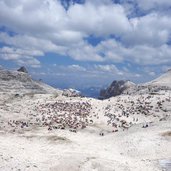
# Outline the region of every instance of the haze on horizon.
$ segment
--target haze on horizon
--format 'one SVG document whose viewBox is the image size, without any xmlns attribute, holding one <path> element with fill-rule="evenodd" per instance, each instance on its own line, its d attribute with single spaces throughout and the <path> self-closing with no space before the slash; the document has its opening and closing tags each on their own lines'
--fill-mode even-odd
<svg viewBox="0 0 171 171">
<path fill-rule="evenodd" d="M 0 66 L 10 69 L 15 69 L 21 66 L 26 66 L 33 77 L 37 79 L 42 79 L 49 84 L 58 87 L 71 87 L 75 88 L 105 85 L 116 79 L 126 79 L 131 80 L 137 83 L 147 81 L 156 77 L 171 67 L 171 1 L 169 0 L 82 0 L 15 0 L 0 0 Z"/>
</svg>

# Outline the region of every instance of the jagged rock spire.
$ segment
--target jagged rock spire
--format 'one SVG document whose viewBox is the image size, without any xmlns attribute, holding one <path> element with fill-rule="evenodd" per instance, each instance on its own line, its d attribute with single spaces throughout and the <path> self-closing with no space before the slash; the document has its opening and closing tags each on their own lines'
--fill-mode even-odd
<svg viewBox="0 0 171 171">
<path fill-rule="evenodd" d="M 27 69 L 23 66 L 21 67 L 16 71 L 21 72 L 28 73 Z"/>
</svg>

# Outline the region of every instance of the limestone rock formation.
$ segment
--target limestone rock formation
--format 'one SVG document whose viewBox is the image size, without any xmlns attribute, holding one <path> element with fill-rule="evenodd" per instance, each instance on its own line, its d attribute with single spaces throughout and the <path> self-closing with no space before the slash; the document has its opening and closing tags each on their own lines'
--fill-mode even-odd
<svg viewBox="0 0 171 171">
<path fill-rule="evenodd" d="M 28 73 L 27 69 L 23 66 L 21 67 L 16 71 L 21 72 Z"/>
<path fill-rule="evenodd" d="M 30 93 L 40 94 L 49 93 L 53 93 L 57 91 L 59 91 L 58 90 L 54 88 L 39 81 L 34 81 L 28 73 L 27 74 L 25 68 L 22 68 L 18 71 L 11 71 L 3 69 L 0 70 L 0 92 L 17 93 L 23 94 Z"/>
<path fill-rule="evenodd" d="M 70 89 L 72 88 L 68 89 L 64 89 L 62 95 L 68 97 L 81 97 L 82 96 L 80 91 L 78 91 L 74 89 Z"/>
<path fill-rule="evenodd" d="M 98 98 L 103 99 L 109 98 L 111 97 L 120 95 L 126 90 L 130 87 L 134 87 L 135 85 L 133 82 L 121 80 L 117 81 L 115 81 L 117 80 L 113 81 L 111 85 L 107 88 L 106 89 L 102 89 L 100 92 L 100 97 Z"/>
<path fill-rule="evenodd" d="M 119 80 L 121 81 L 113 81 L 111 85 L 107 88 L 100 91 L 100 99 L 104 99 L 112 97 L 123 94 L 127 94 L 131 95 L 136 94 L 140 95 L 145 94 L 160 94 L 166 91 L 171 91 L 171 69 L 165 73 L 163 74 L 159 77 L 149 82 L 141 84 L 137 84 L 137 85 L 133 83 L 134 82 Z"/>
</svg>

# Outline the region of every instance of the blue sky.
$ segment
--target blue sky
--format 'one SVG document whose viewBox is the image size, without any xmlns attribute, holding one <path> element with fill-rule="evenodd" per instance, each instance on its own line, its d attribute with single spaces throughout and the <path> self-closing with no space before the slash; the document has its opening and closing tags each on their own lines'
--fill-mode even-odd
<svg viewBox="0 0 171 171">
<path fill-rule="evenodd" d="M 153 79 L 171 67 L 171 0 L 91 0 L 28 0 L 0 0 L 0 66 L 10 69 L 16 69 L 21 66 L 26 66 L 32 76 L 36 79 L 42 79 L 46 82 L 57 87 L 64 87 L 81 88 L 91 86 L 101 86 L 106 85 L 116 79 L 120 79 L 131 80 L 137 83 L 144 82 Z"/>
</svg>

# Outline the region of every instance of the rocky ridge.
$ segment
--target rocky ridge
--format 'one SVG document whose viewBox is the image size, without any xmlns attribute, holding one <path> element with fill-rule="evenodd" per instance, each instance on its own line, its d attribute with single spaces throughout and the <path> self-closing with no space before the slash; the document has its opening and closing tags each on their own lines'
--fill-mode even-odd
<svg viewBox="0 0 171 171">
<path fill-rule="evenodd" d="M 100 91 L 100 99 L 105 99 L 123 94 L 132 95 L 152 94 L 160 94 L 166 91 L 171 91 L 171 70 L 168 70 L 168 71 L 156 79 L 146 83 L 140 84 L 134 84 L 133 82 L 129 81 L 119 80 L 121 81 L 113 81 L 111 85 L 107 88 Z"/>
<path fill-rule="evenodd" d="M 16 94 L 16 93 L 20 94 L 33 93 L 38 94 L 42 94 L 51 93 L 60 92 L 60 91 L 48 85 L 43 83 L 43 82 L 33 80 L 30 75 L 25 71 L 28 71 L 24 68 L 21 68 L 17 71 L 11 71 L 3 69 L 0 70 L 0 92 L 3 92 Z"/>
<path fill-rule="evenodd" d="M 114 80 L 116 81 L 113 81 L 111 85 L 107 88 L 106 89 L 102 89 L 100 92 L 100 97 L 98 98 L 103 99 L 105 99 L 116 96 L 123 94 L 126 90 L 130 88 L 134 88 L 136 86 L 133 82 L 129 81 L 119 80 L 120 81 Z"/>
</svg>

